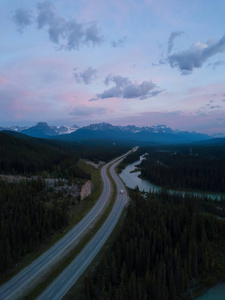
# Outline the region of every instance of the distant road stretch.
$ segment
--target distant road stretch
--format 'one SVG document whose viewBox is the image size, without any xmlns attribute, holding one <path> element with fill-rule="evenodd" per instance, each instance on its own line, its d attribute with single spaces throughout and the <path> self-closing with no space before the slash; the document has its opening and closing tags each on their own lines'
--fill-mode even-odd
<svg viewBox="0 0 225 300">
<path fill-rule="evenodd" d="M 86 232 L 88 227 L 92 224 L 95 223 L 109 199 L 111 187 L 106 171 L 108 166 L 119 159 L 123 159 L 127 154 L 122 156 L 103 166 L 101 173 L 103 181 L 103 190 L 99 199 L 93 207 L 83 219 L 76 225 L 61 239 L 29 265 L 6 283 L 0 287 L 0 299 L 5 300 L 18 299 L 26 294 L 30 290 L 32 289 L 39 280 L 51 270 L 51 268 L 65 256 L 79 240 L 82 235 Z M 124 189 L 124 186 L 111 167 L 112 175 L 118 186 L 118 189 Z M 121 204 L 116 206 L 121 212 L 126 199 L 126 195 L 121 196 L 117 201 Z M 92 258 L 88 256 L 86 260 L 83 255 L 82 258 L 87 266 Z M 95 243 L 104 243 L 102 239 L 97 239 L 95 235 Z M 109 235 L 114 226 L 107 229 Z M 120 213 L 118 211 L 115 216 L 119 217 Z M 68 282 L 66 280 L 64 285 L 68 286 Z M 104 232 L 104 236 L 108 235 Z M 96 253 L 99 250 L 95 249 Z M 54 299 L 61 299 L 59 297 Z M 49 299 L 53 299 L 51 296 Z M 41 299 L 47 299 L 46 297 Z M 118 163 L 117 161 L 114 165 Z"/>
<path fill-rule="evenodd" d="M 48 300 L 52 300 L 61 299 L 69 290 L 73 286 L 80 276 L 91 262 L 104 244 L 113 230 L 116 225 L 125 205 L 126 205 L 127 201 L 127 196 L 124 184 L 122 182 L 118 176 L 115 172 L 115 167 L 122 159 L 111 165 L 110 172 L 116 184 L 117 190 L 117 196 L 116 201 L 113 208 L 108 217 L 100 229 L 83 249 L 80 253 L 70 264 L 52 283 L 37 299 Z M 120 190 L 124 190 L 124 194 L 120 194 Z"/>
</svg>

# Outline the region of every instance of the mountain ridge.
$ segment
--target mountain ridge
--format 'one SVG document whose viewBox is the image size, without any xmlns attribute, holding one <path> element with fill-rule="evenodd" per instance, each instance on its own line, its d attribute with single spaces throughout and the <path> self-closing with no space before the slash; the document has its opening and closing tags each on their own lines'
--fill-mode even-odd
<svg viewBox="0 0 225 300">
<path fill-rule="evenodd" d="M 166 125 L 159 125 L 138 127 L 134 125 L 120 126 L 122 125 L 113 125 L 105 122 L 92 124 L 79 128 L 76 124 L 70 127 L 66 126 L 50 126 L 45 122 L 38 122 L 35 126 L 25 127 L 14 126 L 5 128 L 0 127 L 0 131 L 7 129 L 30 136 L 38 138 L 52 139 L 68 141 L 84 141 L 93 139 L 100 140 L 130 141 L 137 142 L 167 143 L 185 143 L 203 141 L 213 139 L 209 135 L 195 132 L 195 131 L 190 132 L 186 131 L 174 130 Z"/>
<path fill-rule="evenodd" d="M 199 141 L 210 139 L 208 135 L 195 132 L 190 133 L 186 131 L 173 130 L 166 125 L 160 125 L 148 127 L 149 126 L 142 127 L 138 127 L 134 125 L 122 126 L 115 126 L 108 123 L 96 123 L 98 124 L 93 124 L 80 128 L 76 131 L 67 136 L 63 135 L 56 137 L 59 139 L 70 141 L 75 140 L 100 139 L 113 140 L 121 141 L 122 140 L 126 141 L 141 142 L 166 143 L 183 143 Z"/>
<path fill-rule="evenodd" d="M 60 126 L 50 126 L 45 122 L 39 122 L 35 125 L 30 127 L 26 126 L 21 127 L 19 126 L 0 127 L 0 131 L 6 131 L 4 130 L 12 131 L 28 135 L 29 136 L 40 138 L 45 138 L 49 136 L 54 136 L 64 134 L 69 134 L 73 132 L 79 128 L 77 125 L 69 126 L 64 126 L 66 125 Z"/>
</svg>

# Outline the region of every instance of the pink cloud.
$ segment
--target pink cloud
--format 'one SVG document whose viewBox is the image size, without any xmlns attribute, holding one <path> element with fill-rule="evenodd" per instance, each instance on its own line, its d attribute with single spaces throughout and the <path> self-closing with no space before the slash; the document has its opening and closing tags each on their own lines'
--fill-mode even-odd
<svg viewBox="0 0 225 300">
<path fill-rule="evenodd" d="M 0 85 L 6 85 L 10 82 L 9 81 L 7 78 L 0 76 Z"/>
</svg>

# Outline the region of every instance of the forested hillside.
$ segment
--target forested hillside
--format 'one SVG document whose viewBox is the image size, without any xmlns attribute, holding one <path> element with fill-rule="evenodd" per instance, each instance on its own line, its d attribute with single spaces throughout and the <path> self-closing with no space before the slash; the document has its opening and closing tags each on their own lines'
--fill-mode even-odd
<svg viewBox="0 0 225 300">
<path fill-rule="evenodd" d="M 44 181 L 40 179 L 28 181 L 22 180 L 17 183 L 9 183 L 6 181 L 0 180 L 0 255 L 0 274 L 3 273 L 9 269 L 24 255 L 32 251 L 38 246 L 46 241 L 53 232 L 53 231 L 63 227 L 68 223 L 68 217 L 66 207 L 66 201 L 64 206 L 57 201 L 58 196 L 56 194 L 54 201 L 51 205 L 46 205 L 49 201 L 49 195 L 44 191 L 45 185 Z"/>
<path fill-rule="evenodd" d="M 119 299 L 124 300 L 149 299 L 166 300 L 187 299 L 190 294 L 206 277 L 208 280 L 218 266 L 212 254 L 212 243 L 224 237 L 225 231 L 225 223 L 212 214 L 218 213 L 225 216 L 225 203 L 215 204 L 209 201 L 188 198 L 184 199 L 166 194 L 158 195 L 150 195 L 144 200 L 137 189 L 130 195 L 133 201 L 128 210 L 126 218 L 119 237 L 110 251 L 104 257 L 94 274 L 86 278 L 84 290 L 85 299 Z"/>
<path fill-rule="evenodd" d="M 64 153 L 55 150 L 47 146 L 33 143 L 29 141 L 14 137 L 1 133 L 0 134 L 0 173 L 17 174 L 24 174 L 29 175 L 46 170 L 53 170 L 53 166 L 59 164 L 66 158 Z M 77 160 L 78 156 L 73 159 Z"/>
<path fill-rule="evenodd" d="M 89 145 L 89 144 L 66 143 L 57 141 L 49 141 L 27 137 L 21 134 L 14 136 L 3 133 L 0 133 L 0 179 L 0 276 L 16 265 L 24 255 L 35 250 L 49 240 L 56 231 L 63 228 L 71 222 L 73 218 L 77 216 L 82 209 L 87 209 L 88 205 L 83 203 L 86 201 L 80 201 L 79 187 L 86 181 L 92 178 L 87 166 L 83 168 L 79 161 L 81 158 L 97 162 L 109 160 L 129 150 L 128 146 L 116 146 L 112 147 L 112 144 L 107 143 L 103 145 L 98 143 Z M 96 189 L 100 181 L 100 173 L 95 173 L 97 177 Z M 51 178 L 53 184 L 49 185 L 47 178 Z M 22 176 L 3 176 L 5 175 L 24 175 Z M 62 184 L 65 179 L 66 184 Z M 72 189 L 73 195 L 70 194 Z"/>
<path fill-rule="evenodd" d="M 120 155 L 130 149 L 129 145 L 117 145 L 112 147 L 112 143 L 104 143 L 94 142 L 91 144 L 72 143 L 66 142 L 53 141 L 31 138 L 21 134 L 14 136 L 3 133 L 0 132 L 0 174 L 12 174 L 29 175 L 40 174 L 45 171 L 49 176 L 57 178 L 58 177 L 62 177 L 69 178 L 72 167 L 75 176 L 79 177 L 79 175 L 83 172 L 77 168 L 77 163 L 80 158 L 89 159 L 96 162 L 100 161 L 108 161 L 115 157 Z"/>
<path fill-rule="evenodd" d="M 211 147 L 201 147 L 196 147 L 176 148 L 172 149 L 170 148 L 161 150 L 154 148 L 148 150 L 149 155 L 142 161 L 141 165 L 142 169 L 141 174 L 151 182 L 168 189 L 185 189 L 207 191 L 219 193 L 225 193 L 225 146 Z"/>
</svg>

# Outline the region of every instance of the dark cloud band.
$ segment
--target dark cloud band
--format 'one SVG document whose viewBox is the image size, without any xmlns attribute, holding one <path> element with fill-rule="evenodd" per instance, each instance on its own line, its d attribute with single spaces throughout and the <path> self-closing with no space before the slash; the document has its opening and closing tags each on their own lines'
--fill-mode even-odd
<svg viewBox="0 0 225 300">
<path fill-rule="evenodd" d="M 39 29 L 47 28 L 49 38 L 53 43 L 57 44 L 60 48 L 68 50 L 79 50 L 81 46 L 85 45 L 90 46 L 100 45 L 104 41 L 104 37 L 101 35 L 100 30 L 95 22 L 83 23 L 78 22 L 74 19 L 66 19 L 60 16 L 55 13 L 53 5 L 48 0 L 43 2 L 38 2 L 36 5 L 37 13 L 36 22 Z M 17 9 L 14 14 L 13 19 L 17 26 L 17 29 L 22 32 L 25 27 L 31 24 L 32 16 L 29 10 L 22 9 Z"/>
<path fill-rule="evenodd" d="M 180 70 L 182 74 L 190 74 L 195 68 L 199 68 L 211 57 L 219 53 L 221 53 L 225 51 L 225 34 L 219 41 L 215 42 L 209 41 L 205 43 L 201 43 L 199 42 L 194 44 L 190 49 L 173 54 L 169 55 L 168 58 L 171 68 L 176 67 Z"/>
<path fill-rule="evenodd" d="M 105 83 L 107 87 L 110 83 L 114 83 L 116 85 L 98 94 L 97 93 L 96 98 L 89 99 L 91 100 L 88 101 L 93 101 L 98 99 L 115 98 L 113 97 L 120 98 L 124 98 L 128 99 L 135 98 L 142 100 L 152 97 L 156 96 L 164 90 L 155 90 L 156 88 L 156 84 L 155 84 L 151 81 L 144 81 L 140 83 L 134 82 L 133 82 L 126 77 L 120 76 L 114 76 L 112 73 L 105 78 Z"/>
<path fill-rule="evenodd" d="M 74 69 L 74 76 L 76 80 L 77 83 L 80 84 L 78 83 L 83 83 L 87 85 L 87 84 L 91 84 L 94 79 L 96 78 L 97 70 L 92 68 L 92 67 L 89 66 L 87 69 L 82 72 L 76 72 L 77 69 Z"/>
<path fill-rule="evenodd" d="M 30 11 L 25 9 L 24 9 L 21 8 L 16 10 L 13 17 L 12 16 L 12 20 L 16 23 L 17 29 L 19 32 L 23 32 L 24 28 L 28 26 L 32 23 L 32 15 Z"/>
</svg>

